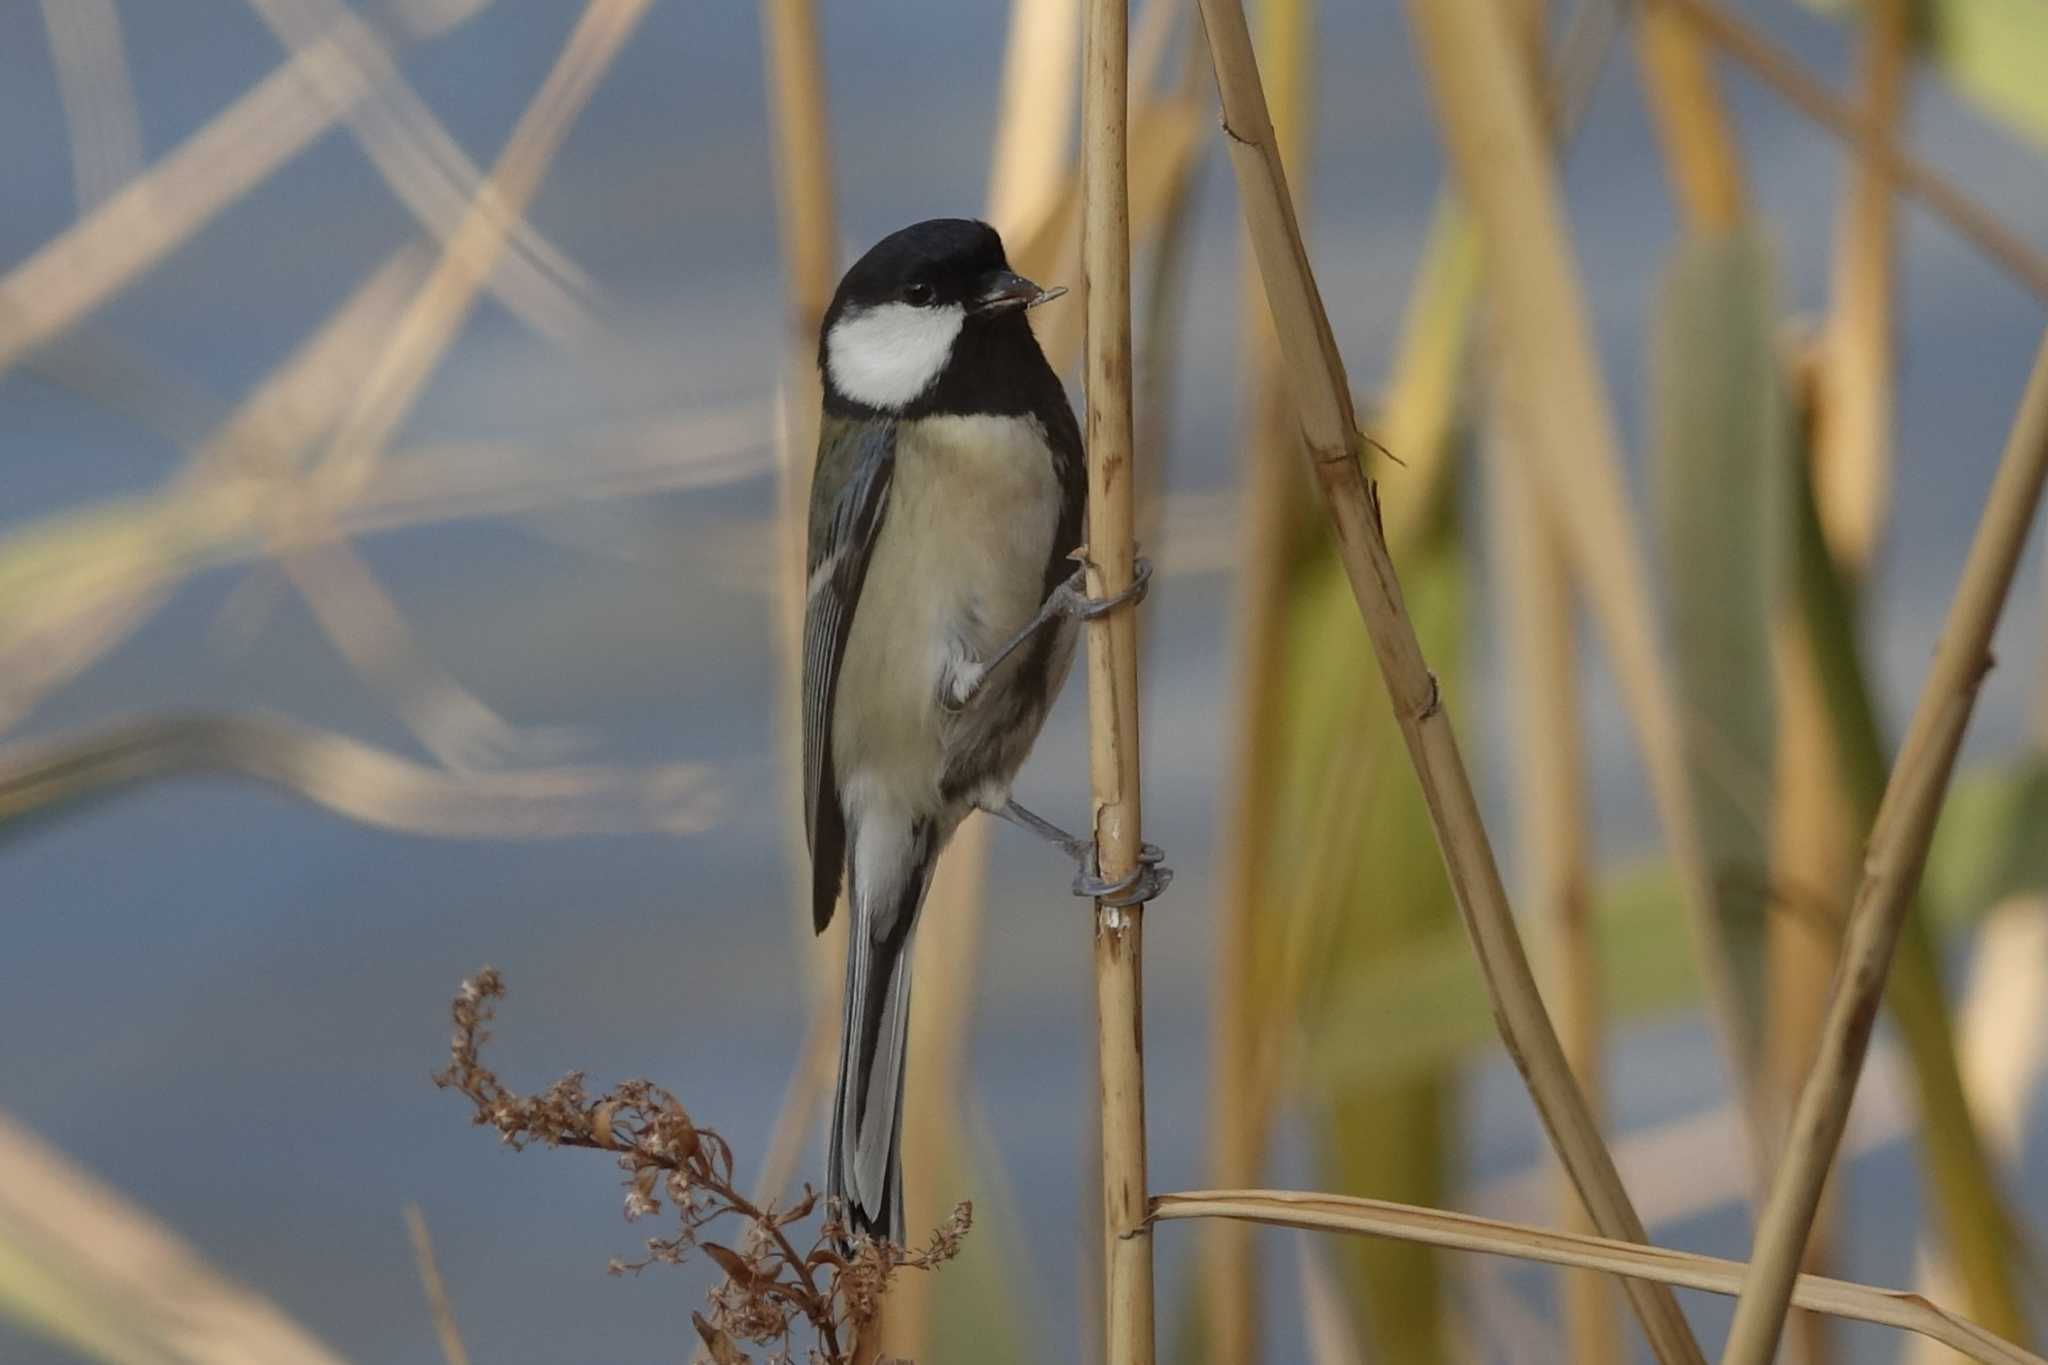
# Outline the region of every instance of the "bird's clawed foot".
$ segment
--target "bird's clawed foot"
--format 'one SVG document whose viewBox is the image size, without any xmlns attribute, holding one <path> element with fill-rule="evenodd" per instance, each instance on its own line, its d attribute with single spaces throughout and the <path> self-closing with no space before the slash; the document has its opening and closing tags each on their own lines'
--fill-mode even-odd
<svg viewBox="0 0 2048 1365">
<path fill-rule="evenodd" d="M 1116 907 L 1127 907 L 1147 903 L 1163 892 L 1173 877 L 1173 870 L 1163 864 L 1163 851 L 1153 844 L 1141 844 L 1137 865 L 1126 876 L 1112 880 L 1102 877 L 1095 841 L 1076 837 L 1011 800 L 991 813 L 1034 833 L 1063 851 L 1078 864 L 1072 893 Z M 1133 587 L 1142 585 L 1142 576 Z"/>
<path fill-rule="evenodd" d="M 951 683 L 941 694 L 940 706 L 949 713 L 960 712 L 974 699 L 998 665 L 1030 639 L 1042 626 L 1063 616 L 1081 620 L 1095 619 L 1118 607 L 1143 600 L 1152 575 L 1151 561 L 1141 556 L 1135 559 L 1133 582 L 1120 592 L 1098 599 L 1085 594 L 1085 568 L 1078 569 L 1049 595 L 1034 618 L 984 660 L 957 665 Z"/>
<path fill-rule="evenodd" d="M 1153 570 L 1150 559 L 1140 556 L 1135 559 L 1133 580 L 1125 589 L 1104 598 L 1092 598 L 1085 595 L 1085 568 L 1077 569 L 1069 579 L 1054 591 L 1047 607 L 1057 606 L 1059 611 L 1076 619 L 1087 620 L 1098 618 L 1120 606 L 1141 602 L 1147 594 Z"/>
<path fill-rule="evenodd" d="M 1151 843 L 1141 843 L 1137 863 L 1124 877 L 1111 881 L 1101 877 L 1094 841 L 1083 841 L 1083 856 L 1076 859 L 1081 864 L 1073 883 L 1073 894 L 1110 906 L 1122 908 L 1146 903 L 1156 898 L 1173 879 L 1173 870 L 1163 864 L 1163 850 Z"/>
</svg>

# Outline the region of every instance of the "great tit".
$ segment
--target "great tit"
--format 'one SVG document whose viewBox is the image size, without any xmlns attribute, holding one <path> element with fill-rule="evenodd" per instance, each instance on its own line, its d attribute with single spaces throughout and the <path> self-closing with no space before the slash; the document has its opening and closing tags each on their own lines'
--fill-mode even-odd
<svg viewBox="0 0 2048 1365">
<path fill-rule="evenodd" d="M 1026 825 L 1085 861 L 1089 847 L 1011 803 L 1009 790 L 1072 663 L 1079 619 L 1115 604 L 1082 598 L 1072 556 L 1082 546 L 1086 480 L 1081 434 L 1061 383 L 1039 348 L 1024 311 L 1056 296 L 1010 270 L 999 234 L 983 222 L 939 218 L 888 235 L 847 271 L 822 322 L 819 353 L 824 408 L 809 513 L 803 668 L 804 789 L 815 929 L 831 922 L 844 868 L 851 912 L 837 1090 L 830 1122 L 827 1186 L 851 1232 L 904 1240 L 903 1196 L 899 1149 L 913 935 L 937 857 L 961 821 L 976 807 Z"/>
</svg>

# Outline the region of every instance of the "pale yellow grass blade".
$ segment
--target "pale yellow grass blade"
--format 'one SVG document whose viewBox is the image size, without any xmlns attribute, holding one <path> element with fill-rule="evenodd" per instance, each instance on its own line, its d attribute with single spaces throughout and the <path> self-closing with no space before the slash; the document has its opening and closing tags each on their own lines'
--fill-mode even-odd
<svg viewBox="0 0 2048 1365">
<path fill-rule="evenodd" d="M 266 1300 L 225 1277 L 176 1234 L 5 1116 L 0 1114 L 0 1305 L 7 1301 L 19 1257 L 28 1257 L 55 1282 L 49 1288 L 81 1316 L 68 1321 L 30 1318 L 74 1346 L 109 1361 L 142 1365 L 342 1365 L 335 1355 Z M 34 1304 L 20 1300 L 13 1307 L 34 1313 Z"/>
<path fill-rule="evenodd" d="M 1068 171 L 1070 141 L 1076 109 L 1080 7 L 1076 0 L 1012 0 L 986 210 L 987 220 L 1013 244 L 1050 213 Z"/>
<path fill-rule="evenodd" d="M 403 1211 L 423 1290 L 433 1317 L 446 1365 L 469 1365 L 469 1357 L 454 1316 L 452 1305 L 434 1253 L 431 1236 L 423 1213 L 417 1204 L 407 1204 Z"/>
<path fill-rule="evenodd" d="M 230 480 L 280 462 L 288 468 L 298 454 L 333 418 L 366 369 L 376 345 L 423 272 L 426 258 L 417 251 L 402 250 L 373 271 L 321 329 L 265 379 L 192 457 L 161 497 L 168 502 L 197 493 L 210 480 Z M 127 590 L 77 598 L 65 583 L 45 585 L 36 610 L 45 625 L 0 633 L 0 733 L 12 727 L 41 699 L 105 655 L 154 610 L 172 585 L 175 562 L 163 561 L 157 575 L 140 565 Z"/>
<path fill-rule="evenodd" d="M 1893 186 L 1874 156 L 1863 150 L 1856 157 L 1835 234 L 1830 312 L 1818 377 L 1821 391 L 1816 413 L 1814 478 L 1823 528 L 1838 562 L 1859 570 L 1868 565 L 1889 521 L 1893 456 L 1891 435 L 1894 352 L 1894 278 L 1897 226 Z M 1909 97 L 1915 7 L 1907 0 L 1875 0 L 1866 6 L 1859 84 L 1862 112 L 1874 134 L 1897 143 Z"/>
<path fill-rule="evenodd" d="M 632 769 L 562 767 L 460 776 L 412 762 L 345 736 L 265 715 L 174 714 L 123 719 L 0 748 L 0 824 L 157 778 L 202 773 L 235 775 L 266 782 L 361 823 L 417 835 L 456 838 L 563 838 L 619 832 L 700 833 L 716 822 L 722 801 L 710 770 L 698 764 L 671 764 Z"/>
<path fill-rule="evenodd" d="M 758 407 L 742 406 L 608 426 L 539 445 L 487 440 L 443 442 L 395 453 L 357 498 L 333 518 L 337 531 L 352 536 L 440 522 L 516 516 L 578 501 L 601 501 L 657 491 L 722 486 L 758 476 L 769 470 L 765 415 Z M 16 715 L 31 697 L 15 665 L 92 628 L 92 619 L 174 579 L 259 557 L 264 551 L 263 531 L 278 489 L 270 475 L 245 474 L 201 481 L 190 489 L 106 502 L 25 527 L 0 541 L 0 665 L 0 714 Z"/>
</svg>

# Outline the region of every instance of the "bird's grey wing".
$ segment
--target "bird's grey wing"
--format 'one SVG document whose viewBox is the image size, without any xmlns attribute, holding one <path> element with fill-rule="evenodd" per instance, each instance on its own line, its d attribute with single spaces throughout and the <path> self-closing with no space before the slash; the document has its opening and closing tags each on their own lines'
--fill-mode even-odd
<svg viewBox="0 0 2048 1365">
<path fill-rule="evenodd" d="M 833 767 L 831 726 L 838 676 L 875 540 L 880 530 L 894 466 L 894 425 L 887 422 L 827 418 L 822 430 L 810 506 L 803 658 L 803 743 L 806 834 L 812 858 L 814 927 L 821 932 L 832 918 L 843 870 L 846 830 Z"/>
</svg>

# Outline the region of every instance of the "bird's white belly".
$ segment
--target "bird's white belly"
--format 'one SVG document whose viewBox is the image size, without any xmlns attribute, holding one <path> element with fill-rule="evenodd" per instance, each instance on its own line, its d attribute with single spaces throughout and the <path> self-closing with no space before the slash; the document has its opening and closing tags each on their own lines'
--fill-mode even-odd
<svg viewBox="0 0 2048 1365">
<path fill-rule="evenodd" d="M 916 818 L 937 814 L 950 714 L 939 702 L 956 669 L 988 657 L 1039 612 L 1062 496 L 1042 427 L 1031 418 L 948 416 L 906 423 L 899 436 L 888 507 L 870 562 L 840 671 L 832 736 L 835 771 L 849 806 L 891 805 L 899 816 Z"/>
</svg>

